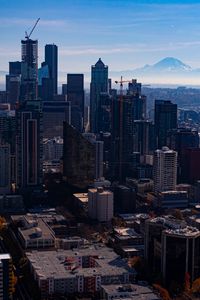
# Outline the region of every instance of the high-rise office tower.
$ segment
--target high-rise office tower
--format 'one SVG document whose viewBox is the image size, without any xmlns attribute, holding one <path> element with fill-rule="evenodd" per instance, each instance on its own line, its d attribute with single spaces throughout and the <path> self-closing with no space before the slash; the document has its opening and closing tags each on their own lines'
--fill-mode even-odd
<svg viewBox="0 0 200 300">
<path fill-rule="evenodd" d="M 28 38 L 26 40 L 22 40 L 21 43 L 22 58 L 21 67 L 21 87 L 20 98 L 20 102 L 36 100 L 38 95 L 38 87 L 37 89 L 38 83 L 38 42 L 39 41 Z"/>
<path fill-rule="evenodd" d="M 117 95 L 117 97 L 113 97 L 112 102 L 112 110 L 111 115 L 112 113 L 111 136 L 111 153 L 110 164 L 112 176 L 115 180 L 119 180 L 120 182 L 124 182 L 126 177 L 131 175 L 130 171 L 133 164 L 132 163 L 133 147 L 134 125 L 133 127 L 134 121 L 133 115 L 134 107 L 133 95 Z"/>
<path fill-rule="evenodd" d="M 96 177 L 102 177 L 103 165 L 103 142 L 97 141 L 97 143 L 95 139 L 95 135 L 90 133 L 82 134 L 73 127 L 66 122 L 64 122 L 64 130 L 63 137 L 64 141 L 63 150 L 63 175 L 66 181 L 71 185 L 81 188 L 86 188 L 93 183 L 95 179 L 100 179 Z"/>
<path fill-rule="evenodd" d="M 165 191 L 176 190 L 177 176 L 177 152 L 169 149 L 168 147 L 162 147 L 162 149 L 160 150 L 156 150 L 154 153 L 153 172 L 154 188 L 155 192 L 160 192 Z"/>
<path fill-rule="evenodd" d="M 17 61 L 13 62 L 9 62 L 9 73 L 10 74 L 6 75 L 6 86 L 7 102 L 11 105 L 11 109 L 15 109 L 16 105 L 19 101 L 20 92 L 20 88 L 21 78 L 20 79 L 21 71 L 21 62 Z"/>
<path fill-rule="evenodd" d="M 185 154 L 186 149 L 191 148 L 196 149 L 194 148 L 199 148 L 199 137 L 198 132 L 197 130 L 193 130 L 186 128 L 177 128 L 179 129 L 172 130 L 169 132 L 168 137 L 168 142 L 167 146 L 169 146 L 171 150 L 172 149 L 178 152 L 178 181 L 181 182 L 186 182 L 186 181 L 188 177 L 188 171 L 186 167 Z"/>
<path fill-rule="evenodd" d="M 38 70 L 38 97 L 43 101 L 52 101 L 53 99 L 53 80 L 54 79 L 50 78 L 49 66 L 43 62 Z"/>
<path fill-rule="evenodd" d="M 57 136 L 63 137 L 63 122 L 65 121 L 69 123 L 67 124 L 71 124 L 71 106 L 70 102 L 66 101 L 50 101 L 46 102 L 47 101 L 43 102 L 42 110 L 43 114 L 42 113 L 43 121 L 43 138 L 50 138 L 59 137 Z"/>
<path fill-rule="evenodd" d="M 13 270 L 13 266 L 12 259 L 10 255 L 11 254 L 0 254 L 0 276 L 1 280 L 0 291 L 0 299 L 5 300 L 13 299 L 12 293 L 13 294 L 15 290 L 14 288 L 15 284 L 15 280 Z"/>
<path fill-rule="evenodd" d="M 41 185 L 42 181 L 42 123 L 41 125 L 42 120 L 40 104 L 40 101 L 27 101 L 24 105 L 20 105 L 16 112 L 17 126 L 17 186 L 20 190 L 32 188 L 36 187 Z"/>
<path fill-rule="evenodd" d="M 99 108 L 100 94 L 101 93 L 107 93 L 108 91 L 108 66 L 106 66 L 102 61 L 100 57 L 96 64 L 91 67 L 91 74 L 90 95 L 90 131 L 96 133 L 100 132 L 99 131 L 97 120 L 98 120 L 97 116 Z"/>
<path fill-rule="evenodd" d="M 10 193 L 11 187 L 11 173 L 10 175 L 11 169 L 11 159 L 10 146 L 9 144 L 5 144 L 0 142 L 0 194 L 6 194 Z"/>
<path fill-rule="evenodd" d="M 20 76 L 18 75 L 6 75 L 6 86 L 7 98 L 7 102 L 11 105 L 11 109 L 14 109 L 19 101 L 20 93 Z"/>
<path fill-rule="evenodd" d="M 155 100 L 155 114 L 154 118 L 155 128 L 155 140 L 156 138 L 155 145 L 157 149 L 159 149 L 167 145 L 167 136 L 169 131 L 177 128 L 177 105 L 172 103 L 171 101 L 159 100 Z"/>
<path fill-rule="evenodd" d="M 21 75 L 21 62 L 19 61 L 15 61 L 13 62 L 9 62 L 9 75 Z"/>
<path fill-rule="evenodd" d="M 71 125 L 75 127 L 79 132 L 83 132 L 84 120 L 84 75 L 82 74 L 67 74 L 67 99 L 71 104 Z"/>
<path fill-rule="evenodd" d="M 136 152 L 140 152 L 140 154 L 144 156 L 149 154 L 149 148 L 150 128 L 151 124 L 149 121 L 143 120 L 135 120 L 133 125 L 134 127 L 134 134 L 133 151 Z"/>
<path fill-rule="evenodd" d="M 97 118 L 97 123 L 98 133 L 104 132 L 110 132 L 111 130 L 111 96 L 107 93 L 100 93 L 98 109 Z"/>
<path fill-rule="evenodd" d="M 56 94 L 57 94 L 58 78 L 58 47 L 54 44 L 49 44 L 45 45 L 45 64 L 48 65 L 49 69 L 49 78 L 52 79 L 52 85 L 53 95 Z"/>
</svg>

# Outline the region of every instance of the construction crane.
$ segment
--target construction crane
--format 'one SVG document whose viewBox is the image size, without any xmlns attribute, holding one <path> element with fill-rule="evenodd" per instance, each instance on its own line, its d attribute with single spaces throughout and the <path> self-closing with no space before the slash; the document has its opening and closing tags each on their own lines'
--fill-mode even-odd
<svg viewBox="0 0 200 300">
<path fill-rule="evenodd" d="M 123 80 L 123 78 L 121 75 L 121 79 L 119 81 L 115 81 L 116 84 L 120 84 L 120 95 L 123 95 L 123 83 L 134 83 L 134 79 L 130 80 Z M 146 85 L 142 85 L 142 87 L 148 87 L 152 85 L 149 84 L 144 84 Z"/>
<path fill-rule="evenodd" d="M 32 34 L 40 19 L 41 18 L 38 18 L 33 27 L 29 34 L 28 34 L 26 30 L 25 32 L 25 37 L 27 40 L 31 38 L 30 37 Z"/>
<path fill-rule="evenodd" d="M 123 78 L 121 75 L 121 79 L 119 81 L 115 81 L 116 84 L 120 84 L 120 95 L 123 95 L 123 83 L 130 83 L 133 81 L 131 80 L 123 80 Z"/>
</svg>

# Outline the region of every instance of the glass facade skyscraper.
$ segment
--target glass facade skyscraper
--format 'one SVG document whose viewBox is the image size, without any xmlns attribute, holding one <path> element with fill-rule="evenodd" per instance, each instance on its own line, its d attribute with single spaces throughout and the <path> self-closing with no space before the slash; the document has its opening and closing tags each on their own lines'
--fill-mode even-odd
<svg viewBox="0 0 200 300">
<path fill-rule="evenodd" d="M 52 86 L 51 90 L 53 91 L 53 95 L 56 94 L 57 94 L 58 78 L 58 47 L 54 44 L 49 44 L 45 45 L 45 64 L 48 65 L 49 69 L 49 78 L 53 80 L 50 83 Z"/>
<path fill-rule="evenodd" d="M 100 97 L 100 93 L 104 93 L 108 92 L 108 66 L 106 66 L 102 61 L 100 57 L 96 64 L 91 67 L 91 74 L 90 95 L 90 131 L 96 133 L 100 132 L 99 131 L 98 124 L 97 119 L 98 121 L 98 116 Z"/>
</svg>

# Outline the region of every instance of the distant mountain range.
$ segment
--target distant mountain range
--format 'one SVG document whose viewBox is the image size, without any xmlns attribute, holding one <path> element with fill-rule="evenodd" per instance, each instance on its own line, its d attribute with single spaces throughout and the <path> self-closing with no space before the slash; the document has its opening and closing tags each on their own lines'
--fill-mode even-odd
<svg viewBox="0 0 200 300">
<path fill-rule="evenodd" d="M 141 82 L 151 83 L 156 84 L 173 84 L 182 85 L 180 84 L 189 85 L 200 85 L 200 69 L 194 69 L 190 66 L 184 63 L 180 60 L 176 58 L 171 57 L 167 57 L 152 65 L 146 65 L 140 68 L 118 72 L 110 72 L 110 78 L 122 75 L 124 78 L 128 79 L 137 78 Z"/>
<path fill-rule="evenodd" d="M 194 68 L 184 63 L 180 60 L 176 58 L 172 57 L 167 57 L 152 65 L 146 65 L 140 68 L 133 69 L 128 70 L 116 71 L 109 70 L 109 77 L 113 79 L 113 81 L 120 78 L 121 75 L 127 80 L 134 78 L 143 83 L 158 84 L 193 85 L 200 85 L 200 68 Z M 0 90 L 4 84 L 5 80 L 5 76 L 6 72 L 0 70 Z M 85 76 L 85 87 L 88 88 L 90 80 L 90 72 L 84 72 Z M 60 71 L 59 74 L 60 82 L 66 82 L 66 76 L 67 72 Z M 116 87 L 113 85 L 114 89 Z"/>
<path fill-rule="evenodd" d="M 146 72 L 150 73 L 155 72 L 189 72 L 194 70 L 190 67 L 191 66 L 185 64 L 181 61 L 178 59 L 171 57 L 167 57 L 152 65 L 145 65 L 144 67 L 137 69 L 133 70 L 136 72 Z"/>
</svg>

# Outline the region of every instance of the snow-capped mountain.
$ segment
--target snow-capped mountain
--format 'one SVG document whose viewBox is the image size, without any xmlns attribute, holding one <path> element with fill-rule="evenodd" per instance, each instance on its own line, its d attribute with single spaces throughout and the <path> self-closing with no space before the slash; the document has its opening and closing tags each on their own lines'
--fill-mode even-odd
<svg viewBox="0 0 200 300">
<path fill-rule="evenodd" d="M 142 73 L 145 72 L 169 72 L 192 71 L 192 68 L 188 65 L 184 64 L 183 62 L 178 59 L 171 57 L 167 57 L 152 65 L 145 65 L 145 66 L 141 68 L 135 69 L 135 72 L 139 73 L 142 72 Z"/>
</svg>

